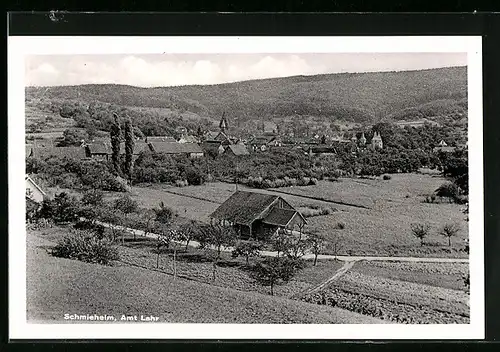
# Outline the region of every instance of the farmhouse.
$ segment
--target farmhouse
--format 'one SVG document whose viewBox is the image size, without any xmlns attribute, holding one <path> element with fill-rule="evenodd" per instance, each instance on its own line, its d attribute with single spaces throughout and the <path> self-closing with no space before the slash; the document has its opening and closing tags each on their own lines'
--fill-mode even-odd
<svg viewBox="0 0 500 352">
<path fill-rule="evenodd" d="M 246 155 L 250 155 L 249 154 L 248 150 L 244 144 L 232 144 L 234 145 L 229 145 L 225 148 L 224 153 L 224 154 L 236 156 Z"/>
<path fill-rule="evenodd" d="M 195 137 L 191 135 L 184 135 L 176 142 L 181 143 L 199 143 L 198 139 Z"/>
<path fill-rule="evenodd" d="M 213 131 L 209 132 L 205 135 L 204 143 L 215 143 L 219 145 L 227 145 L 235 143 L 235 139 L 228 136 L 225 132 L 221 131 L 217 132 L 211 132 Z"/>
<path fill-rule="evenodd" d="M 249 141 L 249 145 L 250 145 L 252 150 L 255 151 L 265 151 L 269 149 L 269 148 L 282 146 L 282 142 L 280 137 L 275 135 L 268 135 L 267 134 L 263 135 L 254 137 Z"/>
<path fill-rule="evenodd" d="M 152 152 L 160 154 L 167 154 L 171 155 L 176 154 L 182 154 L 187 155 L 192 158 L 204 157 L 202 156 L 204 155 L 203 151 L 198 144 L 194 143 L 181 143 L 173 142 L 175 143 L 165 142 L 150 142 L 149 145 L 152 151 Z"/>
<path fill-rule="evenodd" d="M 265 133 L 269 133 L 276 134 L 278 133 L 278 129 L 277 124 L 271 121 L 264 121 L 263 124 L 263 132 Z"/>
<path fill-rule="evenodd" d="M 302 232 L 303 228 L 307 222 L 303 216 L 281 197 L 275 195 L 244 191 L 236 191 L 210 215 L 211 221 L 218 221 L 221 223 L 234 226 L 240 237 L 262 239 L 270 235 L 280 229 Z"/>
<path fill-rule="evenodd" d="M 47 195 L 40 187 L 30 176 L 26 175 L 25 177 L 26 187 L 26 198 L 31 200 L 37 203 L 41 203 L 47 196 Z"/>
<path fill-rule="evenodd" d="M 111 155 L 111 146 L 110 146 L 106 143 L 90 143 L 92 144 L 87 144 L 85 148 L 87 157 L 89 157 L 100 160 L 108 160 L 108 156 Z"/>
</svg>

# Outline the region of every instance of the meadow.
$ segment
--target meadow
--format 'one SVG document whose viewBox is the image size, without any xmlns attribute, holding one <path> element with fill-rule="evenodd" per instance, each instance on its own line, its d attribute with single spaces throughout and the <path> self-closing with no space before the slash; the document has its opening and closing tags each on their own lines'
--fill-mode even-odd
<svg viewBox="0 0 500 352">
<path fill-rule="evenodd" d="M 393 256 L 456 257 L 464 258 L 468 255 L 463 250 L 465 241 L 468 237 L 468 224 L 462 211 L 463 206 L 444 202 L 440 203 L 425 203 L 423 199 L 447 180 L 439 176 L 423 174 L 394 174 L 390 180 L 352 179 L 343 178 L 336 182 L 320 181 L 317 185 L 281 188 L 277 190 L 252 190 L 260 193 L 275 194 L 281 196 L 293 206 L 303 211 L 309 207 L 327 207 L 334 210 L 328 215 L 310 217 L 305 232 L 321 232 L 331 242 L 339 240 L 341 244 L 338 254 Z M 206 183 L 202 186 L 175 187 L 160 185 L 134 187 L 133 196 L 142 206 L 149 207 L 156 206 L 162 201 L 177 211 L 180 216 L 207 222 L 210 214 L 236 190 L 235 184 L 219 183 Z M 427 224 L 431 227 L 430 232 L 422 247 L 418 239 L 413 236 L 410 229 L 412 223 Z M 458 224 L 459 231 L 448 246 L 447 239 L 437 233 L 441 227 L 449 223 Z M 360 206 L 347 206 L 335 202 L 345 202 Z M 251 190 L 247 187 L 238 184 L 239 190 Z M 344 229 L 337 229 L 337 223 L 343 223 Z M 326 248 L 324 253 L 333 253 L 331 249 Z"/>
</svg>

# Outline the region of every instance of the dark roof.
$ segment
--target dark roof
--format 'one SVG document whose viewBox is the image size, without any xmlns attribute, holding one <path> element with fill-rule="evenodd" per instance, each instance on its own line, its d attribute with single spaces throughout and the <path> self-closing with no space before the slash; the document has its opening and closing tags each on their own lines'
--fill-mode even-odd
<svg viewBox="0 0 500 352">
<path fill-rule="evenodd" d="M 248 149 L 247 149 L 245 145 L 241 144 L 235 144 L 231 145 L 227 145 L 229 146 L 227 147 L 233 154 L 238 156 L 241 155 L 249 155 Z M 227 152 L 227 149 L 226 150 Z"/>
<path fill-rule="evenodd" d="M 150 148 L 148 143 L 140 141 L 136 141 L 134 144 L 133 154 L 136 155 L 137 155 L 144 151 L 150 151 Z M 120 154 L 125 154 L 125 143 L 123 142 L 121 143 L 120 144 Z"/>
<path fill-rule="evenodd" d="M 217 219 L 230 221 L 236 223 L 249 225 L 270 205 L 279 197 L 275 195 L 243 191 L 237 191 L 232 195 L 211 214 L 210 217 Z"/>
<path fill-rule="evenodd" d="M 176 142 L 175 138 L 171 136 L 147 136 L 146 138 L 146 142 L 161 142 L 159 141 L 166 142 Z"/>
<path fill-rule="evenodd" d="M 205 140 L 208 142 L 218 141 L 219 142 L 232 142 L 230 137 L 227 136 L 224 132 L 220 131 L 216 132 L 210 131 L 205 135 Z"/>
<path fill-rule="evenodd" d="M 260 135 L 262 136 L 257 136 L 251 139 L 250 143 L 252 144 L 256 144 L 261 145 L 267 144 L 271 142 L 276 139 L 276 136 L 272 136 Z"/>
<path fill-rule="evenodd" d="M 166 142 L 151 142 L 150 145 L 153 151 L 157 153 L 174 154 L 200 153 L 204 153 L 203 152 L 199 145 L 195 143 L 180 143 L 174 142 L 176 143 Z"/>
<path fill-rule="evenodd" d="M 285 226 L 291 221 L 295 214 L 297 214 L 297 211 L 288 209 L 279 208 L 275 207 L 271 211 L 263 220 L 263 222 L 269 224 L 279 226 Z"/>
<path fill-rule="evenodd" d="M 33 148 L 33 156 L 35 157 L 44 159 L 52 156 L 61 157 L 65 157 L 77 159 L 81 159 L 86 158 L 85 148 L 79 147 L 52 147 L 50 148 Z"/>
<path fill-rule="evenodd" d="M 336 153 L 336 151 L 334 147 L 326 146 L 315 146 L 310 148 L 313 153 Z"/>
<path fill-rule="evenodd" d="M 88 150 L 90 153 L 91 154 L 111 154 L 111 147 L 106 143 L 91 143 L 87 145 Z"/>
</svg>

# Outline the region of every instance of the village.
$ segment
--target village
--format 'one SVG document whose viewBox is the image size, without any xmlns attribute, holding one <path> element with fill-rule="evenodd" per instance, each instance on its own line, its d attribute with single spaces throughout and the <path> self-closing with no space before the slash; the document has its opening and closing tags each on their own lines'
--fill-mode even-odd
<svg viewBox="0 0 500 352">
<path fill-rule="evenodd" d="M 249 119 L 228 108 L 202 117 L 169 107 L 161 114 L 156 110 L 118 106 L 76 94 L 66 87 L 31 91 L 27 99 L 26 170 L 26 212 L 28 279 L 27 317 L 35 321 L 60 321 L 67 314 L 127 317 L 151 317 L 160 322 L 463 324 L 469 322 L 468 175 L 467 115 L 462 110 L 463 100 L 441 102 L 409 112 L 422 118 L 396 120 L 391 117 L 355 122 L 330 116 L 328 122 L 314 116 L 263 116 Z M 57 281 L 62 286 L 54 291 L 44 283 Z"/>
</svg>

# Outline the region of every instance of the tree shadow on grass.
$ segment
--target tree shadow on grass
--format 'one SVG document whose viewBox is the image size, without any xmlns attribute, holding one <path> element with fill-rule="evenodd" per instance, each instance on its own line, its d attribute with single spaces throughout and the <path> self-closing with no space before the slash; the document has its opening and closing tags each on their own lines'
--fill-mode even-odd
<svg viewBox="0 0 500 352">
<path fill-rule="evenodd" d="M 177 260 L 182 261 L 190 263 L 203 263 L 210 262 L 213 260 L 202 254 L 198 253 L 193 253 L 185 252 L 183 253 L 178 253 Z"/>
<path fill-rule="evenodd" d="M 243 266 L 242 263 L 235 261 L 230 261 L 222 260 L 217 263 L 217 266 L 227 268 L 239 268 Z"/>
</svg>

